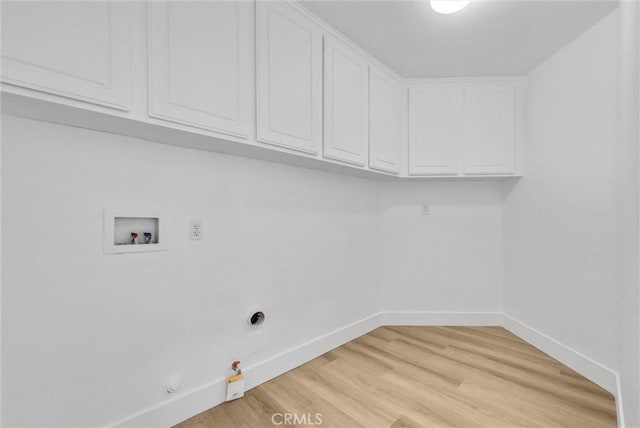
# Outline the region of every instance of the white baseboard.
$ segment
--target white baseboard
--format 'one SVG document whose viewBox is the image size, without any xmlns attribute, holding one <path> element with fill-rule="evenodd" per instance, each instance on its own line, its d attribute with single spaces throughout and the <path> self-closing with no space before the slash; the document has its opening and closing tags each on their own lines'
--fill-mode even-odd
<svg viewBox="0 0 640 428">
<path fill-rule="evenodd" d="M 605 389 L 615 395 L 617 387 L 616 373 L 610 369 L 569 347 L 506 314 L 503 314 L 503 327 L 579 373 Z"/>
<path fill-rule="evenodd" d="M 367 333 L 380 326 L 380 314 L 378 313 L 314 339 L 282 353 L 248 368 L 243 372 L 247 373 L 246 380 L 247 389 L 252 388 L 299 366 L 333 349 Z"/>
<path fill-rule="evenodd" d="M 114 427 L 165 427 L 172 426 L 223 402 L 226 397 L 226 385 L 224 379 L 219 379 L 215 381 L 171 399 L 167 400 L 133 415 L 108 425 Z"/>
<path fill-rule="evenodd" d="M 380 326 L 380 313 L 370 316 L 316 338 L 279 354 L 266 360 L 244 369 L 246 390 L 250 389 L 299 366 L 315 358 Z M 224 379 L 219 379 L 135 414 L 110 425 L 117 427 L 164 427 L 174 425 L 204 411 L 225 401 L 226 395 L 226 385 Z"/>
<path fill-rule="evenodd" d="M 614 371 L 550 337 L 530 326 L 506 314 L 502 314 L 502 326 L 514 334 L 548 354 L 559 361 L 608 391 L 614 395 L 616 404 L 618 423 L 619 428 L 625 427 L 621 390 L 618 374 Z"/>
<path fill-rule="evenodd" d="M 498 312 L 431 312 L 409 311 L 386 311 L 380 313 L 381 317 L 381 325 L 398 326 L 406 325 L 409 326 L 497 326 L 501 325 L 502 319 L 502 313 Z"/>
<path fill-rule="evenodd" d="M 502 326 L 515 334 L 612 393 L 616 398 L 619 428 L 624 428 L 624 422 L 618 377 L 615 372 L 535 329 L 506 314 L 499 312 L 456 312 L 384 311 L 370 316 L 311 340 L 254 365 L 244 369 L 246 388 L 250 389 L 299 366 L 378 327 L 386 325 L 437 326 Z M 225 398 L 225 379 L 219 379 L 109 425 L 119 427 L 161 427 L 174 425 L 223 402 Z"/>
<path fill-rule="evenodd" d="M 619 428 L 625 428 L 626 426 L 624 417 L 624 413 L 622 395 L 621 385 L 619 376 L 616 372 L 616 384 L 617 384 L 615 396 L 616 404 L 617 415 L 618 425 Z"/>
</svg>

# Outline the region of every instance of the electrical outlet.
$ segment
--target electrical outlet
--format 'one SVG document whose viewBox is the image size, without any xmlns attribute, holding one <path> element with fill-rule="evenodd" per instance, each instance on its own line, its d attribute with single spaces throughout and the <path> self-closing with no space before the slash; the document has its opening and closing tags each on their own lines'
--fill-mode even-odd
<svg viewBox="0 0 640 428">
<path fill-rule="evenodd" d="M 202 220 L 190 220 L 190 226 L 189 230 L 190 236 L 190 240 L 202 240 L 203 238 L 203 224 Z"/>
<path fill-rule="evenodd" d="M 427 203 L 423 203 L 421 206 L 421 214 L 424 216 L 428 216 L 430 213 L 429 205 Z"/>
</svg>

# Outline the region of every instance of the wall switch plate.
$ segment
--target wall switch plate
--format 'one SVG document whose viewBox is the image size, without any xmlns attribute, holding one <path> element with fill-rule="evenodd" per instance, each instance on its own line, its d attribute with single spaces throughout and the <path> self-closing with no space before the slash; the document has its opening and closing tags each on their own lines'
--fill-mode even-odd
<svg viewBox="0 0 640 428">
<path fill-rule="evenodd" d="M 203 238 L 203 224 L 202 220 L 190 220 L 189 232 L 190 234 L 190 240 L 202 240 Z"/>
<path fill-rule="evenodd" d="M 421 206 L 421 215 L 426 216 L 428 216 L 430 213 L 429 205 L 427 203 L 423 203 Z"/>
</svg>

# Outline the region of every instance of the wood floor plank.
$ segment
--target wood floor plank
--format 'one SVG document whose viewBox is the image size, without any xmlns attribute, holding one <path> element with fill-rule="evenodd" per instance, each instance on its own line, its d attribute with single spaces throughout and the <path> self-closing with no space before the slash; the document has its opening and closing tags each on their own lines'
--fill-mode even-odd
<svg viewBox="0 0 640 428">
<path fill-rule="evenodd" d="M 609 411 L 615 412 L 615 409 L 611 409 L 609 401 L 599 396 L 581 391 L 550 377 L 544 377 L 537 374 L 533 374 L 524 369 L 514 367 L 498 360 L 487 358 L 482 355 L 451 347 L 449 352 L 450 358 L 477 367 L 480 371 L 484 371 L 495 375 L 508 382 L 516 383 L 528 388 L 532 391 L 553 397 L 559 400 L 585 408 L 604 412 Z"/>
<path fill-rule="evenodd" d="M 247 392 L 244 398 L 219 405 L 179 424 L 179 428 L 301 427 L 318 426 L 315 414 L 320 414 L 321 426 L 342 428 L 495 427 L 617 427 L 616 406 L 612 395 L 592 382 L 501 327 L 424 327 L 394 326 L 379 328 Z M 296 414 L 298 419 L 290 419 L 288 423 L 274 424 L 273 415 Z"/>
<path fill-rule="evenodd" d="M 330 375 L 328 370 L 320 370 L 322 375 L 310 369 L 306 369 L 299 375 L 292 379 L 294 386 L 298 386 L 302 389 L 311 389 L 317 395 L 348 416 L 365 426 L 371 426 L 377 422 L 387 425 L 392 423 L 394 418 L 383 412 L 378 411 L 376 408 L 371 408 L 366 402 L 366 395 L 365 391 L 352 386 L 342 380 L 338 377 Z M 339 383 L 342 394 L 335 394 L 336 387 Z"/>
</svg>

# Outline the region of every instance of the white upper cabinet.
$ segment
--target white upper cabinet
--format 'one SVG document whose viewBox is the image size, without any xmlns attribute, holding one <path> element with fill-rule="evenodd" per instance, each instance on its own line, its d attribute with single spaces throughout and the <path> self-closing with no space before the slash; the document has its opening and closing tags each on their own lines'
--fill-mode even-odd
<svg viewBox="0 0 640 428">
<path fill-rule="evenodd" d="M 519 153 L 519 136 L 521 125 L 519 106 L 521 99 L 519 82 L 515 79 L 501 79 L 501 80 L 439 82 L 410 85 L 409 122 L 409 175 L 513 175 L 518 173 L 517 157 Z"/>
<path fill-rule="evenodd" d="M 396 79 L 371 65 L 369 72 L 369 167 L 375 169 L 396 174 L 400 172 L 401 166 L 402 146 L 404 135 L 403 128 L 404 114 L 406 107 L 404 94 L 406 90 Z"/>
<path fill-rule="evenodd" d="M 165 143 L 298 163 L 292 155 L 304 156 L 316 162 L 363 170 L 364 174 L 393 174 L 403 177 L 515 177 L 522 172 L 523 90 L 520 78 L 402 79 L 294 1 L 250 1 L 150 0 L 146 2 L 111 0 L 79 1 L 31 1 L 11 0 L 2 2 L 1 26 L 1 83 L 4 111 L 37 119 L 116 132 L 126 129 L 133 137 L 154 138 Z"/>
<path fill-rule="evenodd" d="M 252 114 L 252 101 L 251 97 L 253 58 L 253 4 L 246 2 L 154 2 L 148 3 L 149 41 L 149 115 L 153 117 L 246 138 L 249 134 Z"/>
<path fill-rule="evenodd" d="M 322 143 L 322 42 L 323 38 L 321 30 L 317 25 L 290 4 L 257 2 L 256 6 L 257 62 L 257 140 L 263 142 L 311 154 L 318 154 Z"/>
<path fill-rule="evenodd" d="M 517 119 L 516 108 L 516 87 L 512 82 L 503 83 L 477 83 L 465 85 L 464 165 L 464 174 L 513 174 L 515 170 L 516 130 Z"/>
<path fill-rule="evenodd" d="M 362 166 L 367 164 L 368 144 L 368 63 L 357 53 L 345 45 L 330 38 L 325 38 L 324 76 L 325 102 L 324 126 L 324 157 Z"/>
<path fill-rule="evenodd" d="M 2 3 L 2 81 L 9 84 L 122 110 L 129 110 L 131 102 L 131 15 L 129 3 L 116 1 L 82 2 L 53 2 L 8 1 Z"/>
<path fill-rule="evenodd" d="M 459 168 L 458 155 L 461 142 L 463 121 L 462 84 L 435 84 L 414 86 L 410 87 L 409 102 L 409 175 L 457 175 Z"/>
</svg>

